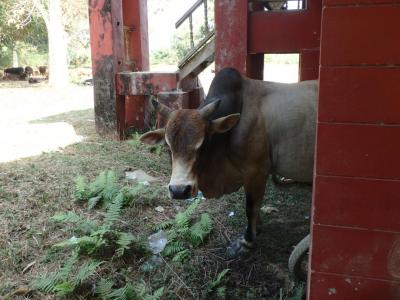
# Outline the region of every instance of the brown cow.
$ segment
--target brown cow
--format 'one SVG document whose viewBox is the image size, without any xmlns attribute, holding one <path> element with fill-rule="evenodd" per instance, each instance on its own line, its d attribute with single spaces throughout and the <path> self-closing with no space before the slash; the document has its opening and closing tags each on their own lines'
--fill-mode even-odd
<svg viewBox="0 0 400 300">
<path fill-rule="evenodd" d="M 45 76 L 47 75 L 47 66 L 40 66 L 38 67 L 40 75 Z"/>
<path fill-rule="evenodd" d="M 141 137 L 142 141 L 151 144 L 165 141 L 171 151 L 172 163 L 172 172 L 169 188 L 171 198 L 180 199 L 192 197 L 200 190 L 208 197 L 217 197 L 236 191 L 243 186 L 246 194 L 246 212 L 248 224 L 244 237 L 240 238 L 228 248 L 230 254 L 235 255 L 245 252 L 254 246 L 259 212 L 269 174 L 276 174 L 302 182 L 312 182 L 316 115 L 317 81 L 311 81 L 292 84 L 275 83 L 249 79 L 242 76 L 235 70 L 228 68 L 220 71 L 214 79 L 204 104 L 198 109 L 185 109 L 174 111 L 157 102 L 153 103 L 161 114 L 165 116 L 168 120 L 165 128 L 146 133 Z"/>
</svg>

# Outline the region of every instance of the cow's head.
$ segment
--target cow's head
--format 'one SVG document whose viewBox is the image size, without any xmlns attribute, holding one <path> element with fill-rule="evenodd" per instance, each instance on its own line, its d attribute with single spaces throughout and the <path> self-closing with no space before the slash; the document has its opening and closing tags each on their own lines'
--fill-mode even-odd
<svg viewBox="0 0 400 300">
<path fill-rule="evenodd" d="M 141 136 L 140 140 L 145 143 L 152 145 L 165 142 L 171 150 L 172 164 L 172 173 L 169 185 L 170 196 L 174 199 L 186 199 L 197 195 L 198 189 L 198 163 L 200 151 L 205 140 L 209 139 L 214 134 L 223 133 L 229 131 L 238 121 L 241 114 L 233 114 L 210 121 L 209 117 L 219 106 L 220 100 L 216 100 L 200 109 L 183 109 L 172 111 L 164 105 L 154 100 L 153 104 L 158 112 L 168 121 L 164 128 L 149 132 Z"/>
</svg>

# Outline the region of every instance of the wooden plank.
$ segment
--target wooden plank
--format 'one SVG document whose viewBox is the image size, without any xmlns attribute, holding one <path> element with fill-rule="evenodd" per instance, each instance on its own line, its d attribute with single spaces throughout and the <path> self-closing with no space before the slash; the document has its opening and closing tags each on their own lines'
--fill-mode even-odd
<svg viewBox="0 0 400 300">
<path fill-rule="evenodd" d="M 316 200 L 313 208 L 315 224 L 319 224 L 336 226 L 357 227 L 362 228 L 400 232 L 400 219 L 399 215 L 400 209 L 400 181 L 396 180 L 382 180 L 351 178 L 322 176 L 316 176 L 314 187 L 314 196 Z"/>
<path fill-rule="evenodd" d="M 141 129 L 145 128 L 145 116 L 146 96 L 125 96 L 125 137 L 129 132 L 129 130 L 136 129 Z"/>
<path fill-rule="evenodd" d="M 396 0 L 324 0 L 323 6 L 340 6 L 347 5 L 345 6 L 363 5 L 367 5 L 386 4 L 391 4 L 400 3 L 400 1 Z"/>
<path fill-rule="evenodd" d="M 314 48 L 319 46 L 319 23 L 312 18 L 315 16 L 307 11 L 278 11 L 274 12 L 264 11 L 262 12 L 255 12 L 250 15 L 249 20 L 249 53 L 299 53 L 304 48 Z"/>
<path fill-rule="evenodd" d="M 170 72 L 121 72 L 116 75 L 117 89 L 117 93 L 120 95 L 157 95 L 159 92 L 176 90 L 177 86 L 177 80 L 178 74 Z"/>
<path fill-rule="evenodd" d="M 264 54 L 250 54 L 247 56 L 246 69 L 246 76 L 250 78 L 259 80 L 263 80 L 264 72 Z"/>
<path fill-rule="evenodd" d="M 362 230 L 340 227 L 323 226 L 314 224 L 312 231 L 312 263 L 311 268 L 313 272 L 319 272 L 358 276 L 377 279 L 398 281 L 400 285 L 400 233 L 377 231 Z"/>
<path fill-rule="evenodd" d="M 400 28 L 400 5 L 383 5 L 381 6 L 363 6 L 351 7 L 345 6 L 324 8 L 323 13 L 322 38 L 321 51 L 321 65 L 326 66 L 372 65 L 396 65 L 400 64 L 400 42 L 398 28 Z"/>
<path fill-rule="evenodd" d="M 297 11 L 263 11 L 251 13 L 249 17 L 249 38 L 248 53 L 252 54 L 257 53 L 298 53 L 303 49 L 318 48 L 320 44 L 321 12 L 321 0 L 310 0 L 308 3 L 308 9 Z"/>
<path fill-rule="evenodd" d="M 215 46 L 215 42 L 213 38 L 209 43 L 204 46 L 201 50 L 182 66 L 180 67 L 179 74 L 179 80 L 185 79 L 188 75 L 195 77 L 211 64 L 214 60 Z"/>
<path fill-rule="evenodd" d="M 399 282 L 393 281 L 378 280 L 369 278 L 356 277 L 345 275 L 340 275 L 320 273 L 315 272 L 311 274 L 310 287 L 308 290 L 309 294 L 309 300 L 322 300 L 326 299 L 339 300 L 396 300 L 400 299 L 400 286 Z"/>
<path fill-rule="evenodd" d="M 320 52 L 319 48 L 315 48 L 313 49 L 302 49 L 300 52 L 299 60 L 300 66 L 306 68 L 310 68 L 319 67 L 319 64 Z"/>
<path fill-rule="evenodd" d="M 319 175 L 334 175 L 352 177 L 379 178 L 388 179 L 400 179 L 400 159 L 399 155 L 400 151 L 400 126 L 387 126 L 344 124 L 331 124 L 319 123 L 317 131 L 316 172 Z"/>
<path fill-rule="evenodd" d="M 319 57 L 320 55 L 319 48 L 314 48 L 316 49 L 302 49 L 300 53 L 299 60 L 299 77 L 300 81 L 318 79 L 319 75 Z"/>
<path fill-rule="evenodd" d="M 318 117 L 320 121 L 331 122 L 350 122 L 384 124 L 400 124 L 400 67 L 321 67 L 320 98 L 318 112 Z"/>
<path fill-rule="evenodd" d="M 299 71 L 299 81 L 313 80 L 318 79 L 319 75 L 319 67 L 315 67 L 311 68 L 300 68 Z"/>
</svg>

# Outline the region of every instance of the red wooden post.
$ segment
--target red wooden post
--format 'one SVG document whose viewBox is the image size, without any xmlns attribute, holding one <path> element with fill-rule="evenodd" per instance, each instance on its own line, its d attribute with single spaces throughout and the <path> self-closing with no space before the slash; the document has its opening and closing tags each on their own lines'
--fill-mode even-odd
<svg viewBox="0 0 400 300">
<path fill-rule="evenodd" d="M 118 138 L 124 138 L 128 127 L 144 128 L 145 95 L 133 96 L 118 94 L 116 90 L 115 74 L 122 71 L 146 71 L 149 67 L 147 16 L 147 0 L 100 0 L 96 1 L 90 0 L 89 3 L 92 57 L 93 69 L 96 124 L 97 132 L 114 135 L 118 132 Z"/>
<path fill-rule="evenodd" d="M 149 56 L 148 33 L 147 3 L 147 0 L 123 0 L 123 7 L 125 50 L 125 65 L 127 66 L 127 70 L 134 71 L 149 71 Z"/>
<path fill-rule="evenodd" d="M 124 70 L 128 70 L 133 72 L 149 70 L 149 57 L 148 34 L 147 9 L 147 0 L 123 0 L 124 49 L 125 55 L 124 66 Z M 141 129 L 145 127 L 145 122 L 146 118 L 145 114 L 146 96 L 142 95 L 126 95 L 118 104 L 124 107 L 124 115 L 117 119 L 120 125 L 119 128 L 123 129 L 120 132 L 120 138 L 124 138 L 127 133 L 128 128 L 134 128 Z"/>
<path fill-rule="evenodd" d="M 299 62 L 299 81 L 318 79 L 319 75 L 319 64 L 320 52 L 319 48 L 314 48 L 316 49 L 303 49 L 300 51 Z"/>
<path fill-rule="evenodd" d="M 398 35 L 400 7 L 392 2 L 384 5 L 378 1 L 360 0 L 325 0 L 322 19 L 320 83 L 316 149 L 316 164 L 314 184 L 312 228 L 312 244 L 308 296 L 309 300 L 334 299 L 373 300 L 378 299 L 392 300 L 400 299 L 400 219 L 398 213 L 400 209 L 400 160 L 398 156 L 400 152 L 400 89 L 398 83 L 400 79 L 400 42 Z"/>
<path fill-rule="evenodd" d="M 217 72 L 224 67 L 233 67 L 243 74 L 246 74 L 247 43 L 247 26 L 248 2 L 241 0 L 215 0 L 215 63 Z"/>
<path fill-rule="evenodd" d="M 123 48 L 122 39 L 123 35 L 122 22 L 122 4 L 121 0 L 89 0 L 89 14 L 91 42 L 92 64 L 94 84 L 94 103 L 96 131 L 102 134 L 115 136 L 117 128 L 117 116 L 115 86 L 114 74 L 122 70 L 123 54 Z"/>
<path fill-rule="evenodd" d="M 247 77 L 260 80 L 263 80 L 264 74 L 264 53 L 248 53 L 246 61 L 246 73 Z M 257 3 L 258 2 L 253 2 L 249 7 L 249 8 L 250 13 L 257 11 L 262 11 L 263 9 L 263 5 L 261 2 Z"/>
</svg>

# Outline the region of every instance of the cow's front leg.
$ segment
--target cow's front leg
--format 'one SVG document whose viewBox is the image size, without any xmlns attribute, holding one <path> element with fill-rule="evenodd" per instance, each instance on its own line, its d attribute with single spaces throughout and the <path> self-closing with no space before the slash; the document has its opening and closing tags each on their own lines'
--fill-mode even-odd
<svg viewBox="0 0 400 300">
<path fill-rule="evenodd" d="M 244 235 L 240 237 L 236 240 L 229 246 L 227 250 L 227 254 L 232 257 L 243 254 L 248 252 L 255 247 L 255 243 L 257 231 L 257 225 L 259 221 L 259 214 L 265 190 L 266 180 L 267 176 L 258 175 L 257 177 L 252 178 L 256 181 L 245 185 L 246 197 L 246 205 L 247 227 Z"/>
</svg>

